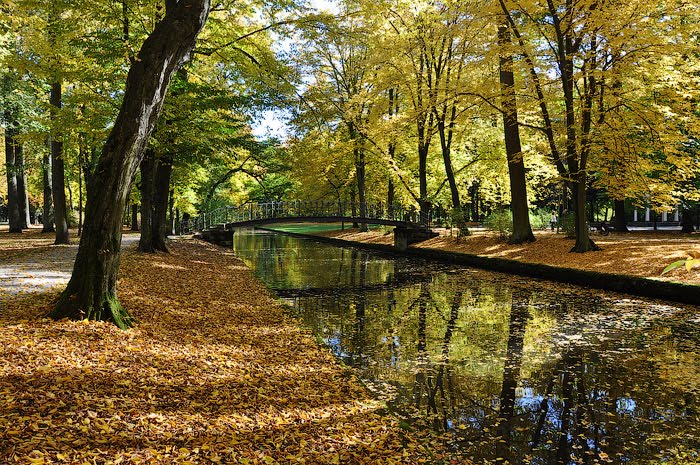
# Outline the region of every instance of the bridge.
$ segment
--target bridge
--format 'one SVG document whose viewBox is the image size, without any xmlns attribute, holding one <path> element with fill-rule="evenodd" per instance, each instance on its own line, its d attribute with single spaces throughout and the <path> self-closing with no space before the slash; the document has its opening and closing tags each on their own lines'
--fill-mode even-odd
<svg viewBox="0 0 700 465">
<path fill-rule="evenodd" d="M 425 218 L 413 207 L 407 209 L 399 204 L 388 204 L 380 202 L 363 204 L 352 202 L 320 201 L 293 201 L 283 202 L 250 203 L 238 206 L 226 206 L 181 222 L 181 233 L 201 232 L 203 236 L 231 237 L 235 228 L 284 223 L 350 223 L 395 226 L 395 245 L 404 250 L 407 245 L 434 236 L 430 230 L 430 217 Z"/>
</svg>

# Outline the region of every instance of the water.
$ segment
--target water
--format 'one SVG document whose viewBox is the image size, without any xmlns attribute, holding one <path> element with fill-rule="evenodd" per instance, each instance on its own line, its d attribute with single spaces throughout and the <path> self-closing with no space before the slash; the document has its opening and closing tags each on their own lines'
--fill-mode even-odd
<svg viewBox="0 0 700 465">
<path fill-rule="evenodd" d="M 395 411 L 413 425 L 439 430 L 452 448 L 479 462 L 521 464 L 611 464 L 697 463 L 700 444 L 700 315 L 697 308 L 676 306 L 531 279 L 436 263 L 376 254 L 355 249 L 341 248 L 265 232 L 237 231 L 234 237 L 234 252 L 327 343 L 338 358 L 358 369 L 362 378 Z"/>
</svg>

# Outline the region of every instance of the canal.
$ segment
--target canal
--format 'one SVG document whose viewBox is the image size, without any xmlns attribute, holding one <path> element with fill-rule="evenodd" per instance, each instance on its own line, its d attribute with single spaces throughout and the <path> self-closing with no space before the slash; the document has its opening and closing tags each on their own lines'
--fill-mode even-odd
<svg viewBox="0 0 700 465">
<path fill-rule="evenodd" d="M 478 462 L 521 464 L 611 464 L 696 463 L 700 446 L 700 316 L 697 309 L 509 275 L 334 246 L 268 232 L 241 230 L 234 235 L 234 251 L 343 362 L 357 369 L 364 382 L 410 425 L 434 429 L 444 435 L 448 444 Z"/>
</svg>

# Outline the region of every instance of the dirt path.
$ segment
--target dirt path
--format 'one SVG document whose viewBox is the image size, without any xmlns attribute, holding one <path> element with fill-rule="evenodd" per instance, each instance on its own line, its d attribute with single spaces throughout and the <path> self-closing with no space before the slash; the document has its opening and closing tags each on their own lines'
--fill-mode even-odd
<svg viewBox="0 0 700 465">
<path fill-rule="evenodd" d="M 210 464 L 227 463 L 254 464 L 397 464 L 440 463 L 440 447 L 430 439 L 404 431 L 393 417 L 380 415 L 382 404 L 371 398 L 349 369 L 344 368 L 279 306 L 249 269 L 230 252 L 191 240 L 174 242 L 172 254 L 142 255 L 129 251 L 123 256 L 119 284 L 120 301 L 139 322 L 135 328 L 123 332 L 111 324 L 83 321 L 55 321 L 44 318 L 56 292 L 22 292 L 0 304 L 0 430 L 0 463 Z M 37 264 L 58 281 L 65 280 L 74 247 L 53 248 L 28 234 L 16 239 L 0 233 L 0 255 L 13 281 L 27 283 Z"/>
<path fill-rule="evenodd" d="M 54 234 L 41 234 L 40 229 L 33 228 L 20 234 L 8 234 L 6 226 L 1 226 L 0 231 L 0 285 L 0 302 L 7 298 L 15 298 L 22 295 L 43 293 L 53 289 L 59 289 L 66 285 L 69 280 L 78 246 L 79 239 L 72 230 L 71 238 L 73 243 L 69 245 L 53 246 Z M 127 235 L 123 236 L 122 246 L 128 250 L 138 239 L 138 235 Z"/>
</svg>

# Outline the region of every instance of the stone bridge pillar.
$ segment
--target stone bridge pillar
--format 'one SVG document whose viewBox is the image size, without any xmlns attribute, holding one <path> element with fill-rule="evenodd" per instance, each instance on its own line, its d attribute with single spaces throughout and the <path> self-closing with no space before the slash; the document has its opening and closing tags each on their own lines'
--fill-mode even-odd
<svg viewBox="0 0 700 465">
<path fill-rule="evenodd" d="M 438 234 L 428 229 L 412 227 L 396 226 L 394 230 L 394 247 L 402 251 L 405 251 L 409 245 L 429 239 L 438 236 Z"/>
</svg>

